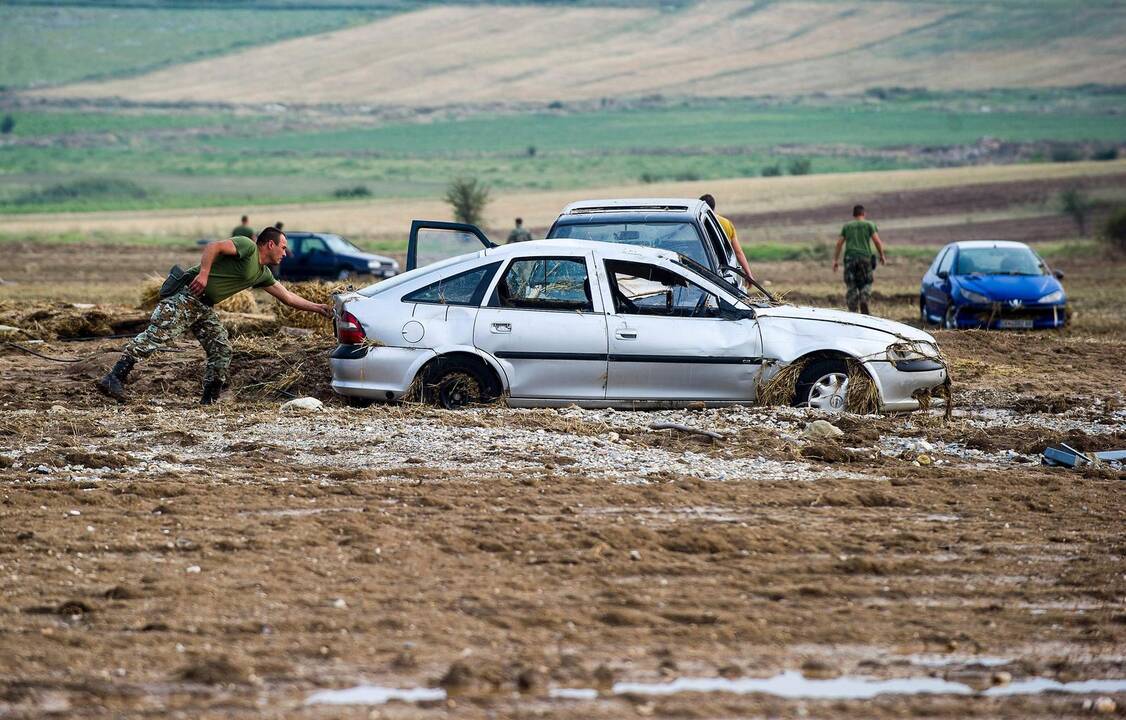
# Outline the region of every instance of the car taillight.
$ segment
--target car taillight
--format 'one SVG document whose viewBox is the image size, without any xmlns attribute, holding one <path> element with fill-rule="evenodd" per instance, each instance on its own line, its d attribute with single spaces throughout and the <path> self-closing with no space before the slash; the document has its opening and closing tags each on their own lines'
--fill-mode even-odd
<svg viewBox="0 0 1126 720">
<path fill-rule="evenodd" d="M 363 327 L 358 320 L 351 312 L 344 311 L 336 324 L 337 335 L 338 341 L 342 344 L 349 344 L 354 345 L 363 343 L 366 337 Z"/>
</svg>

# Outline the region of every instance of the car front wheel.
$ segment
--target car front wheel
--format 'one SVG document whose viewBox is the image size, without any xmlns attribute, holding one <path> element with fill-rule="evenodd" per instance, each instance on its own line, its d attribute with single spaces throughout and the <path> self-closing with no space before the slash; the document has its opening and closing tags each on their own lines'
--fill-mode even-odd
<svg viewBox="0 0 1126 720">
<path fill-rule="evenodd" d="M 843 412 L 846 408 L 849 381 L 847 363 L 842 359 L 833 358 L 819 360 L 809 363 L 803 370 L 797 382 L 794 402 L 795 406 L 806 406 L 831 412 Z"/>
<path fill-rule="evenodd" d="M 950 330 L 957 329 L 956 310 L 955 305 L 951 304 L 947 306 L 944 318 L 943 327 Z"/>
</svg>

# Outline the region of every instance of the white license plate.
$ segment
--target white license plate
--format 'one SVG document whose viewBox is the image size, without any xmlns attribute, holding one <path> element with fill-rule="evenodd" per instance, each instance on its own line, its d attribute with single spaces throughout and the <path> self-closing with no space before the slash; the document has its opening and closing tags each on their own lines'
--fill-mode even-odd
<svg viewBox="0 0 1126 720">
<path fill-rule="evenodd" d="M 1001 319 L 998 326 L 1002 329 L 1030 329 L 1034 327 L 1034 321 L 1030 319 Z"/>
</svg>

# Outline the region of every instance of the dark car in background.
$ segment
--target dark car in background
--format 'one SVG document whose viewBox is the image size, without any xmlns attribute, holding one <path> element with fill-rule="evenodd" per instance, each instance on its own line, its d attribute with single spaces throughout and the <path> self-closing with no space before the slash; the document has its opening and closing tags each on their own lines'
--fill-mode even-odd
<svg viewBox="0 0 1126 720">
<path fill-rule="evenodd" d="M 366 252 L 339 235 L 328 233 L 295 231 L 286 233 L 290 255 L 285 257 L 279 267 L 279 278 L 286 280 L 309 280 L 313 279 L 344 280 L 354 277 L 371 276 L 378 279 L 384 279 L 399 274 L 399 264 L 394 259 Z"/>
<path fill-rule="evenodd" d="M 1006 241 L 965 241 L 950 244 L 941 249 L 922 280 L 919 303 L 921 318 L 924 324 L 939 324 L 948 329 L 971 328 L 996 329 L 1034 329 L 1062 327 L 1068 320 L 1067 298 L 1061 283 L 1063 272 L 1051 270 L 1043 259 L 1024 243 Z"/>
</svg>

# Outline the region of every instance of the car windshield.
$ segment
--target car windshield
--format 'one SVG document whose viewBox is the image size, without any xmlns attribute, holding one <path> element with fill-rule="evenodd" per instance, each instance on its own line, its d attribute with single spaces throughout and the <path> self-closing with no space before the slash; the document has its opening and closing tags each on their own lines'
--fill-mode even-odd
<svg viewBox="0 0 1126 720">
<path fill-rule="evenodd" d="M 976 274 L 995 275 L 1020 275 L 1036 276 L 1045 274 L 1045 270 L 1039 257 L 1028 247 L 1009 247 L 994 246 L 986 247 L 962 248 L 959 252 L 955 274 L 962 275 Z"/>
<path fill-rule="evenodd" d="M 699 263 L 706 264 L 707 260 L 701 238 L 694 224 L 690 222 L 616 222 L 612 223 L 558 224 L 550 237 L 618 243 L 657 248 L 669 251 L 686 256 Z"/>
<path fill-rule="evenodd" d="M 347 240 L 337 235 L 326 234 L 319 236 L 324 239 L 330 249 L 337 253 L 354 253 L 365 252 Z"/>
</svg>

